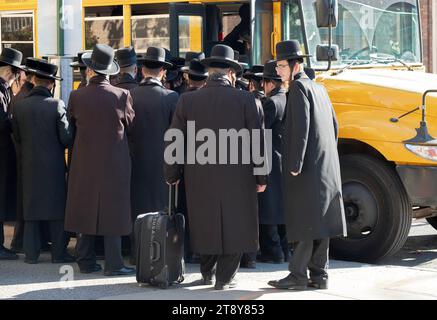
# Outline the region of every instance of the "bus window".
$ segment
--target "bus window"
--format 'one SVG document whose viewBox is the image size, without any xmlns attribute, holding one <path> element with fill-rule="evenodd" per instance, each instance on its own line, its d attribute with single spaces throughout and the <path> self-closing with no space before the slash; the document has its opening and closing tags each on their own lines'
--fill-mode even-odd
<svg viewBox="0 0 437 320">
<path fill-rule="evenodd" d="M 241 22 L 241 18 L 239 16 L 237 11 L 237 13 L 233 12 L 229 13 L 224 13 L 222 17 L 222 26 L 223 24 L 222 31 L 222 40 Z"/>
<path fill-rule="evenodd" d="M 253 60 L 252 59 L 252 64 L 263 64 L 267 61 L 273 58 L 272 51 L 272 47 L 271 40 L 273 29 L 273 5 L 272 1 L 262 0 L 255 2 L 255 20 L 254 29 L 253 46 L 251 55 Z"/>
<path fill-rule="evenodd" d="M 203 37 L 202 31 L 203 25 L 203 16 L 197 16 L 179 15 L 178 18 L 178 24 L 179 36 L 178 34 L 179 42 L 179 56 L 185 58 L 186 52 L 190 51 L 199 52 L 203 51 L 203 45 L 202 41 Z"/>
<path fill-rule="evenodd" d="M 303 29 L 302 16 L 298 1 L 299 0 L 290 0 L 283 3 L 283 39 L 286 40 L 294 39 L 299 41 L 299 43 L 303 44 L 305 43 L 303 33 Z"/>
<path fill-rule="evenodd" d="M 374 38 L 372 45 L 377 48 L 380 55 L 385 54 L 399 58 L 406 62 L 415 62 L 420 61 L 421 55 L 419 25 L 417 6 L 404 2 L 398 2 L 387 8 L 385 13 L 382 14 L 376 25 Z M 397 31 L 401 29 L 401 33 Z"/>
<path fill-rule="evenodd" d="M 231 47 L 242 55 L 250 55 L 251 47 L 251 35 L 250 3 L 240 3 L 228 4 L 219 5 L 222 15 L 223 35 L 224 37 L 223 42 Z"/>
<path fill-rule="evenodd" d="M 123 6 L 117 6 L 93 7 L 85 7 L 85 49 L 88 50 L 92 49 L 94 45 L 98 43 L 107 44 L 113 48 L 116 49 L 124 47 L 123 20 Z"/>
<path fill-rule="evenodd" d="M 132 8 L 131 24 L 132 36 L 132 44 L 138 54 L 146 52 L 147 48 L 151 46 L 162 47 L 170 50 L 170 33 L 169 10 L 169 4 L 149 4 L 147 5 L 133 5 Z"/>
<path fill-rule="evenodd" d="M 383 63 L 380 59 L 401 59 L 406 62 L 417 63 L 421 62 L 421 55 L 419 21 L 419 14 L 416 0 L 398 0 L 384 1 L 362 0 L 338 0 L 338 20 L 337 27 L 333 29 L 332 39 L 339 47 L 340 60 L 333 62 L 333 66 L 345 65 L 351 62 L 365 64 Z M 328 28 L 317 28 L 315 11 L 316 0 L 301 1 L 305 24 L 306 35 L 310 52 L 313 56 L 311 60 L 312 65 L 319 66 L 325 65 L 316 60 L 315 48 L 317 44 L 328 43 Z"/>
<path fill-rule="evenodd" d="M 171 47 L 170 51 L 173 56 L 184 58 L 187 51 L 193 51 L 197 52 L 204 51 L 205 40 L 205 36 L 209 32 L 205 32 L 207 24 L 206 21 L 206 9 L 204 5 L 200 4 L 172 3 L 170 5 L 170 25 L 171 41 L 170 45 Z"/>
<path fill-rule="evenodd" d="M 1 49 L 5 48 L 5 47 L 17 49 L 23 53 L 23 59 L 29 57 L 34 57 L 33 14 L 31 13 L 3 13 L 0 15 L 1 27 L 1 35 L 0 39 L 1 45 Z"/>
</svg>

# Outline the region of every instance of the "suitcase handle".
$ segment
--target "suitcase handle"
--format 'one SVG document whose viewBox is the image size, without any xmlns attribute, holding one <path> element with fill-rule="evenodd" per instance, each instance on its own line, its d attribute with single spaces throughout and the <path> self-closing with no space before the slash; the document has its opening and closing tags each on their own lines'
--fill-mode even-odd
<svg viewBox="0 0 437 320">
<path fill-rule="evenodd" d="M 170 217 L 172 214 L 173 209 L 177 210 L 176 209 L 178 204 L 178 184 L 175 184 L 175 193 L 174 208 L 172 205 L 172 189 L 173 185 L 169 185 L 169 200 L 168 213 Z"/>
<path fill-rule="evenodd" d="M 155 241 L 153 241 L 152 244 L 152 257 L 151 261 L 154 262 L 160 260 L 161 247 L 159 242 Z"/>
</svg>

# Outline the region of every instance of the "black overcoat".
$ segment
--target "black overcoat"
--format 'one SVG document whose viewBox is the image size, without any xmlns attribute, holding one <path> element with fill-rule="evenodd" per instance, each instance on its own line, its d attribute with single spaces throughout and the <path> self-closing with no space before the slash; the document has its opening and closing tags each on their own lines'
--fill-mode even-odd
<svg viewBox="0 0 437 320">
<path fill-rule="evenodd" d="M 295 76 L 295 80 L 291 82 L 285 114 L 283 121 L 282 158 L 284 202 L 284 213 L 287 230 L 287 241 L 299 241 L 329 238 L 346 235 L 346 227 L 343 204 L 339 157 L 337 149 L 338 126 L 335 113 L 325 88 L 309 79 L 303 72 Z M 291 172 L 300 173 L 294 177 Z"/>
<path fill-rule="evenodd" d="M 132 217 L 135 218 L 140 214 L 162 210 L 168 205 L 168 187 L 166 184 L 163 173 L 164 157 L 164 134 L 171 124 L 171 120 L 178 100 L 178 95 L 176 92 L 166 89 L 161 82 L 154 78 L 146 78 L 139 86 L 131 90 L 133 101 L 133 108 L 135 111 L 135 118 L 133 122 L 130 144 L 132 156 L 132 176 L 131 193 Z"/>
<path fill-rule="evenodd" d="M 254 162 L 249 153 L 249 164 L 242 164 L 240 160 L 238 164 L 220 164 L 217 153 L 215 163 L 202 164 L 196 161 L 192 164 L 181 164 L 165 165 L 165 171 L 166 181 L 175 182 L 183 176 L 185 184 L 192 251 L 201 254 L 229 254 L 258 251 L 258 208 L 256 184 L 263 184 L 267 183 L 265 175 L 254 175 Z M 206 86 L 196 91 L 183 94 L 180 99 L 173 119 L 171 128 L 180 130 L 187 140 L 188 121 L 195 121 L 195 130 L 197 134 L 202 128 L 212 130 L 218 138 L 220 129 L 236 129 L 261 130 L 261 126 L 254 97 L 251 93 L 234 88 L 229 80 L 225 77 L 208 79 Z M 204 143 L 199 141 L 195 143 L 196 149 Z"/>
<path fill-rule="evenodd" d="M 63 220 L 65 214 L 66 192 L 66 173 L 65 150 L 71 142 L 71 137 L 64 103 L 60 100 L 53 98 L 49 90 L 43 87 L 34 87 L 27 97 L 15 103 L 13 113 L 13 132 L 14 138 L 21 151 L 19 161 L 21 169 L 23 192 L 23 212 L 24 220 Z"/>
<path fill-rule="evenodd" d="M 4 79 L 0 77 L 0 222 L 9 221 L 14 221 L 16 218 L 16 212 L 17 184 L 16 153 L 12 137 L 11 115 L 10 110 L 11 96 L 12 96 L 10 87 Z"/>
<path fill-rule="evenodd" d="M 283 203 L 282 178 L 281 161 L 281 154 L 282 120 L 286 104 L 286 90 L 278 88 L 273 90 L 266 99 L 263 100 L 264 121 L 265 129 L 270 131 L 272 139 L 271 141 L 272 155 L 270 166 L 271 166 L 271 171 L 269 175 L 269 182 L 266 188 L 265 192 L 259 194 L 259 214 L 260 224 L 273 225 L 284 224 Z"/>
</svg>

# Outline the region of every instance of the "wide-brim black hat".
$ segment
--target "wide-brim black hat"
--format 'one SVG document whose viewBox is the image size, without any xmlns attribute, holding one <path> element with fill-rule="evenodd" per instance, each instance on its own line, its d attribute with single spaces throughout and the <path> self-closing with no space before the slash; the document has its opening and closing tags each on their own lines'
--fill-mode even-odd
<svg viewBox="0 0 437 320">
<path fill-rule="evenodd" d="M 21 52 L 15 49 L 4 47 L 0 55 L 0 64 L 7 65 L 18 68 L 19 69 L 24 70 L 22 63 L 22 58 L 23 56 Z"/>
<path fill-rule="evenodd" d="M 202 52 L 200 52 L 188 51 L 185 56 L 185 66 L 188 67 L 189 67 L 190 63 L 193 59 L 196 59 L 200 61 L 204 59 L 205 58 L 205 54 Z"/>
<path fill-rule="evenodd" d="M 26 71 L 31 73 L 35 75 L 36 77 L 40 78 L 63 81 L 61 77 L 56 76 L 58 70 L 58 66 L 54 64 L 52 64 L 47 61 L 43 59 L 39 59 L 33 58 L 31 63 L 31 67 L 26 67 Z"/>
<path fill-rule="evenodd" d="M 96 44 L 94 47 L 92 52 L 84 52 L 81 58 L 84 64 L 91 69 L 100 74 L 109 75 L 114 75 L 119 73 L 120 69 L 119 65 L 114 59 L 114 50 L 110 46 L 102 44 Z"/>
<path fill-rule="evenodd" d="M 309 57 L 311 57 L 311 55 L 302 53 L 300 43 L 296 40 L 286 40 L 288 41 L 283 41 L 276 44 L 276 61 L 287 60 L 295 60 L 304 58 Z"/>
<path fill-rule="evenodd" d="M 180 57 L 172 57 L 170 60 L 170 61 L 173 65 L 175 69 L 179 69 L 185 66 L 185 59 Z"/>
<path fill-rule="evenodd" d="M 138 64 L 137 63 L 137 55 L 133 47 L 132 46 L 130 47 L 122 48 L 116 51 L 115 56 L 116 56 L 116 60 L 120 67 L 123 68 Z"/>
<path fill-rule="evenodd" d="M 202 78 L 207 78 L 208 76 L 208 72 L 203 64 L 197 59 L 192 59 L 190 62 L 190 66 L 188 67 L 183 67 L 181 70 L 181 71 L 186 73 L 189 75 Z"/>
<path fill-rule="evenodd" d="M 90 51 L 85 51 L 83 52 L 79 52 L 77 56 L 73 58 L 73 62 L 71 64 L 70 62 L 70 67 L 74 68 L 78 67 L 79 68 L 86 68 L 87 66 L 83 63 L 82 58 L 83 53 L 86 52 L 92 52 Z"/>
<path fill-rule="evenodd" d="M 267 62 L 266 62 L 264 66 L 264 69 L 262 73 L 258 73 L 255 75 L 260 76 L 265 79 L 269 79 L 273 80 L 282 81 L 281 77 L 277 74 L 276 67 L 276 62 L 275 60 L 271 60 Z"/>
<path fill-rule="evenodd" d="M 166 52 L 164 48 L 154 47 L 148 47 L 147 52 L 143 55 L 143 59 L 142 60 L 145 64 L 150 63 L 157 66 L 158 67 L 163 67 L 167 69 L 172 68 L 173 64 L 169 61 L 166 60 Z"/>
<path fill-rule="evenodd" d="M 211 51 L 211 56 L 202 60 L 201 59 L 201 63 L 207 67 L 227 68 L 231 68 L 238 72 L 242 71 L 242 68 L 238 61 L 234 60 L 234 50 L 230 47 L 226 45 L 218 44 L 213 47 Z"/>
<path fill-rule="evenodd" d="M 38 60 L 40 60 L 41 59 L 31 57 L 27 57 L 29 58 L 26 58 L 25 63 L 22 67 L 23 70 L 28 73 L 32 73 L 32 71 L 30 70 L 36 69 L 38 65 Z"/>
<path fill-rule="evenodd" d="M 245 73 L 243 73 L 242 77 L 248 80 L 254 79 L 252 80 L 260 81 L 262 80 L 262 76 L 259 75 L 262 74 L 264 70 L 264 66 L 262 65 L 253 65 L 252 68 L 248 69 Z"/>
</svg>

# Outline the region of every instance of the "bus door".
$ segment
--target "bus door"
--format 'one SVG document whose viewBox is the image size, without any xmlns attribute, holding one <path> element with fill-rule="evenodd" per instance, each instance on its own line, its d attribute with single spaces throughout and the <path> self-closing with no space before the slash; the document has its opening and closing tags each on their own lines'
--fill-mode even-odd
<svg viewBox="0 0 437 320">
<path fill-rule="evenodd" d="M 206 36 L 206 22 L 205 7 L 201 4 L 192 4 L 170 3 L 170 49 L 172 56 L 185 58 L 186 52 L 190 51 L 199 52 L 204 51 L 204 48 Z"/>
</svg>

